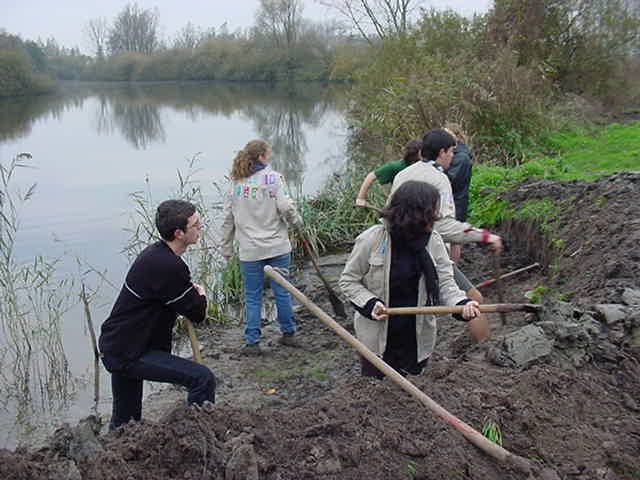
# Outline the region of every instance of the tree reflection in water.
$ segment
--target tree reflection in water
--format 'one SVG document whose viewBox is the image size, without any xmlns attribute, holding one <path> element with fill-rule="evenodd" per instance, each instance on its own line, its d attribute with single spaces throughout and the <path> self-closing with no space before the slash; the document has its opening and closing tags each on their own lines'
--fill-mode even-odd
<svg viewBox="0 0 640 480">
<path fill-rule="evenodd" d="M 187 84 L 113 85 L 85 85 L 65 88 L 60 94 L 0 101 L 0 140 L 17 138 L 27 135 L 36 120 L 46 115 L 58 116 L 66 110 L 80 105 L 89 98 L 97 99 L 94 116 L 93 127 L 99 134 L 111 135 L 117 130 L 135 149 L 145 149 L 155 143 L 165 143 L 166 133 L 162 120 L 161 109 L 167 108 L 186 113 L 193 122 L 204 116 L 239 114 L 253 121 L 260 136 L 273 145 L 275 167 L 294 185 L 299 186 L 302 180 L 304 157 L 308 150 L 304 133 L 305 127 L 316 126 L 328 109 L 339 108 L 332 90 L 317 84 L 295 84 L 281 86 L 214 83 L 193 83 Z M 234 154 L 229 152 L 230 162 Z"/>
</svg>

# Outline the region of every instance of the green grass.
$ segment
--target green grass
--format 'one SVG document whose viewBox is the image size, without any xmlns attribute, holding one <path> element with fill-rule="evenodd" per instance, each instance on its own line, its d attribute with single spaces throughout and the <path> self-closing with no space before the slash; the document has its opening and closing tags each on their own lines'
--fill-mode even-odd
<svg viewBox="0 0 640 480">
<path fill-rule="evenodd" d="M 560 153 L 559 158 L 566 167 L 566 171 L 559 175 L 559 180 L 570 180 L 574 179 L 589 180 L 622 171 L 640 170 L 640 122 L 627 125 L 612 124 L 600 132 L 591 135 L 585 131 L 570 131 L 557 133 L 551 137 L 551 143 Z"/>
<path fill-rule="evenodd" d="M 505 167 L 482 164 L 475 166 L 470 191 L 472 209 L 469 221 L 475 225 L 494 225 L 507 218 L 523 216 L 527 218 L 546 218 L 556 211 L 549 202 L 541 202 L 527 206 L 523 205 L 519 211 L 512 211 L 500 195 L 524 182 L 545 179 L 558 181 L 579 180 L 594 180 L 600 177 L 623 171 L 640 171 L 640 122 L 627 125 L 613 124 L 601 130 L 590 130 L 580 129 L 563 131 L 552 135 L 550 139 L 550 146 L 558 153 L 553 156 L 539 156 L 516 167 Z"/>
</svg>

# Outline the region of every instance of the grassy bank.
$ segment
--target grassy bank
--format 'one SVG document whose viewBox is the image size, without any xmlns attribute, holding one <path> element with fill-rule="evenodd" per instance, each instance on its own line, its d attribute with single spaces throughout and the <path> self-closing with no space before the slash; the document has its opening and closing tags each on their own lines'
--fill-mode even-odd
<svg viewBox="0 0 640 480">
<path fill-rule="evenodd" d="M 470 190 L 471 202 L 470 222 L 475 225 L 493 226 L 499 223 L 506 218 L 522 216 L 529 218 L 534 213 L 543 218 L 548 216 L 550 205 L 524 206 L 521 212 L 513 211 L 501 198 L 501 194 L 523 182 L 546 179 L 559 181 L 578 180 L 591 180 L 618 172 L 640 170 L 640 122 L 627 125 L 614 124 L 600 130 L 573 130 L 554 133 L 550 138 L 553 147 L 558 153 L 552 156 L 532 155 L 531 159 L 516 167 L 495 166 L 482 164 L 475 166 Z"/>
</svg>

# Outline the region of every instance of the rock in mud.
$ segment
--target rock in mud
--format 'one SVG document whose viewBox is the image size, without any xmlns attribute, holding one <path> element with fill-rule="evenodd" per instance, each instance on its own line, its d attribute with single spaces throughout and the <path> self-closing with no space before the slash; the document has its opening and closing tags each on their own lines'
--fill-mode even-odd
<svg viewBox="0 0 640 480">
<path fill-rule="evenodd" d="M 54 434 L 53 442 L 55 450 L 78 463 L 86 462 L 104 450 L 102 445 L 98 438 L 99 433 L 102 427 L 101 421 L 94 415 L 90 415 L 79 422 L 77 426 L 73 427 L 66 425 L 57 430 Z"/>
<path fill-rule="evenodd" d="M 553 341 L 549 340 L 546 336 L 543 329 L 535 325 L 528 325 L 506 336 L 501 344 L 489 351 L 489 359 L 498 365 L 514 367 L 526 367 L 538 360 L 545 358 L 551 353 L 553 346 Z"/>
<path fill-rule="evenodd" d="M 564 323 L 573 319 L 578 311 L 571 303 L 555 300 L 551 298 L 546 298 L 542 308 L 539 314 L 539 320 L 543 322 Z"/>
<path fill-rule="evenodd" d="M 640 290 L 636 289 L 626 288 L 622 294 L 622 301 L 627 305 L 640 305 Z"/>
<path fill-rule="evenodd" d="M 78 468 L 75 463 L 71 460 L 67 460 L 59 463 L 52 467 L 54 478 L 61 480 L 82 480 L 82 476 Z"/>
<path fill-rule="evenodd" d="M 225 480 L 259 480 L 258 467 L 258 460 L 253 444 L 247 443 L 243 440 L 235 443 L 232 450 L 231 457 L 227 463 L 225 469 Z"/>
<path fill-rule="evenodd" d="M 594 306 L 594 308 L 602 317 L 604 321 L 608 325 L 613 325 L 626 319 L 629 313 L 628 308 L 622 305 L 616 304 L 599 304 Z"/>
</svg>

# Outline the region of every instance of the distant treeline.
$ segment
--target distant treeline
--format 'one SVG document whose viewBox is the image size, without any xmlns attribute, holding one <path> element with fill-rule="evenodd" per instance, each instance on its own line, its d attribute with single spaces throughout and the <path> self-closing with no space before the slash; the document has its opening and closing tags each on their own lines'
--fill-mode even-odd
<svg viewBox="0 0 640 480">
<path fill-rule="evenodd" d="M 76 48 L 71 49 L 60 46 L 55 39 L 29 41 L 7 33 L 0 33 L 0 96 L 9 96 L 46 91 L 53 87 L 52 79 L 66 80 L 135 81 L 290 81 L 348 81 L 356 69 L 364 62 L 367 45 L 364 40 L 343 34 L 335 23 L 312 22 L 303 18 L 300 0 L 280 0 L 276 1 L 262 1 L 256 15 L 255 25 L 243 31 L 229 32 L 225 25 L 204 29 L 189 23 L 170 41 L 159 39 L 157 10 L 140 9 L 135 3 L 127 5 L 111 22 L 101 18 L 91 20 L 85 27 L 85 35 L 92 46 L 93 56 L 84 55 Z"/>
</svg>

